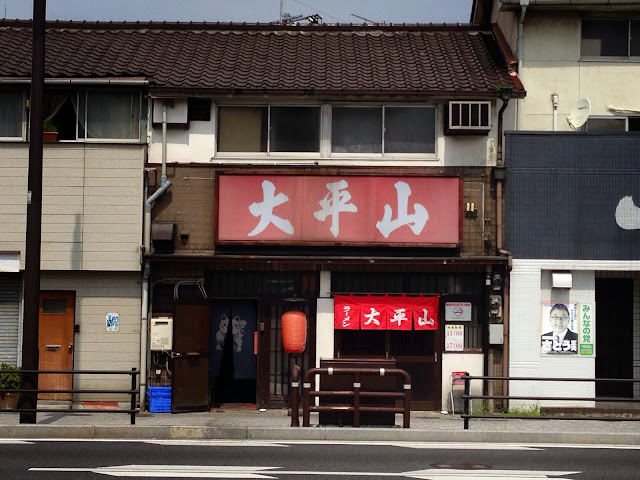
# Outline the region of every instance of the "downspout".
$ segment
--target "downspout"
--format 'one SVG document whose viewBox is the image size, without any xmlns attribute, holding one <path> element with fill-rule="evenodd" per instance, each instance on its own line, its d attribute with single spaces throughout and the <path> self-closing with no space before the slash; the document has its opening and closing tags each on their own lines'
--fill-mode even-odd
<svg viewBox="0 0 640 480">
<path fill-rule="evenodd" d="M 523 26 L 527 8 L 529 4 L 529 0 L 520 0 L 520 6 L 521 8 L 518 25 L 517 51 L 518 65 L 518 76 L 521 80 L 522 76 L 523 52 L 524 36 L 523 32 L 524 28 Z M 521 100 L 517 100 L 516 103 L 517 114 L 516 117 L 516 130 L 520 130 L 521 116 L 521 111 L 520 104 Z"/>
<path fill-rule="evenodd" d="M 498 113 L 498 131 L 497 148 L 496 167 L 494 174 L 496 181 L 496 225 L 497 229 L 496 236 L 496 247 L 498 251 L 502 249 L 503 245 L 503 237 L 502 204 L 503 194 L 502 190 L 505 170 L 503 159 L 503 114 L 507 107 L 512 94 L 512 89 L 509 87 L 502 87 L 500 93 L 503 103 Z"/>
<path fill-rule="evenodd" d="M 507 273 L 511 270 L 512 264 L 512 254 L 503 248 L 504 229 L 502 215 L 503 217 L 503 181 L 505 177 L 505 169 L 503 157 L 503 114 L 507 107 L 512 94 L 512 89 L 509 87 L 503 87 L 500 92 L 503 103 L 498 113 L 498 139 L 496 165 L 497 169 L 493 172 L 501 172 L 496 176 L 496 225 L 497 229 L 496 236 L 496 249 L 499 254 L 507 256 Z M 505 282 L 503 285 L 503 343 L 502 376 L 509 377 L 509 317 L 508 313 L 509 297 L 509 285 Z M 508 395 L 509 386 L 506 380 L 503 385 L 503 395 Z M 503 276 L 507 279 L 508 275 Z"/>
<path fill-rule="evenodd" d="M 144 265 L 142 287 L 141 325 L 140 366 L 140 411 L 144 411 L 145 407 L 147 373 L 148 323 L 149 301 L 150 265 L 149 260 L 145 260 Z M 167 181 L 166 172 L 167 146 L 167 107 L 170 102 L 163 103 L 162 120 L 162 163 L 161 186 L 145 201 L 144 208 L 144 229 L 143 233 L 144 249 L 144 253 L 149 253 L 151 250 L 151 220 L 152 208 L 155 201 L 166 192 L 171 185 L 171 181 Z"/>
</svg>

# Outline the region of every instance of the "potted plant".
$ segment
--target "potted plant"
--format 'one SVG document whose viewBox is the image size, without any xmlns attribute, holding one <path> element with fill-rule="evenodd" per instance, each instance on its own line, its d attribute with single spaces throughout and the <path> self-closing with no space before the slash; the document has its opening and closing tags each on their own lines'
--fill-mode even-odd
<svg viewBox="0 0 640 480">
<path fill-rule="evenodd" d="M 18 373 L 12 371 L 20 368 L 11 366 L 3 362 L 0 366 L 0 390 L 19 390 L 21 386 L 21 375 Z M 19 392 L 0 392 L 0 409 L 17 409 L 19 397 Z"/>
<path fill-rule="evenodd" d="M 43 123 L 43 142 L 57 142 L 58 131 L 56 126 L 52 122 L 48 121 Z"/>
</svg>

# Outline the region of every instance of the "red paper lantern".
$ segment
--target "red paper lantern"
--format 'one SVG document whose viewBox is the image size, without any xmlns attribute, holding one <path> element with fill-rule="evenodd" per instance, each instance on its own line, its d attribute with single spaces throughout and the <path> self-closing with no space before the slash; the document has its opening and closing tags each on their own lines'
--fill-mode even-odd
<svg viewBox="0 0 640 480">
<path fill-rule="evenodd" d="M 282 339 L 285 352 L 290 353 L 300 353 L 304 352 L 306 346 L 307 330 L 307 319 L 305 314 L 300 311 L 288 311 L 283 314 L 281 318 Z"/>
</svg>

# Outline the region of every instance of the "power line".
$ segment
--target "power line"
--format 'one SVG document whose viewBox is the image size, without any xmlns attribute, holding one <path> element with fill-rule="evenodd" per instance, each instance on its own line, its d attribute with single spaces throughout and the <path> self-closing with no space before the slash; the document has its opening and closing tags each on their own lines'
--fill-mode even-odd
<svg viewBox="0 0 640 480">
<path fill-rule="evenodd" d="M 298 0 L 290 0 L 297 3 L 310 9 L 320 13 L 326 16 L 334 19 L 338 21 L 339 22 L 346 23 L 348 23 L 332 15 L 322 11 L 310 5 L 308 5 Z"/>
</svg>

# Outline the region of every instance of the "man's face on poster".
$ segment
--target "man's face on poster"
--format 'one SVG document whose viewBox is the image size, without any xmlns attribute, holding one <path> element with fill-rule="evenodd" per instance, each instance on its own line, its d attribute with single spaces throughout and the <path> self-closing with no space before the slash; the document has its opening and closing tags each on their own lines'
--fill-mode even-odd
<svg viewBox="0 0 640 480">
<path fill-rule="evenodd" d="M 555 334 L 559 334 L 568 328 L 569 322 L 569 316 L 565 310 L 559 309 L 553 309 L 550 313 L 550 322 L 553 330 Z"/>
</svg>

